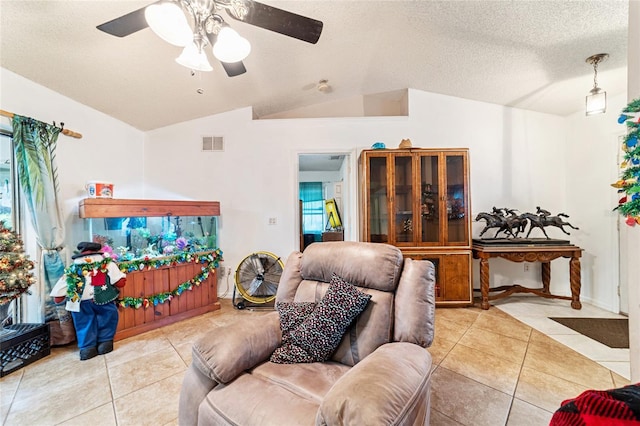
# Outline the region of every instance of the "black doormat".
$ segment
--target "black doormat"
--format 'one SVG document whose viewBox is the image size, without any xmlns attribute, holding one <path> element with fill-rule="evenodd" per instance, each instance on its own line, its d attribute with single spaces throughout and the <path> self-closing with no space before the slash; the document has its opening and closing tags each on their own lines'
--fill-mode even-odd
<svg viewBox="0 0 640 426">
<path fill-rule="evenodd" d="M 549 318 L 577 332 L 601 343 L 611 348 L 629 348 L 629 334 L 628 319 L 592 318 L 556 317 L 551 317 Z"/>
</svg>

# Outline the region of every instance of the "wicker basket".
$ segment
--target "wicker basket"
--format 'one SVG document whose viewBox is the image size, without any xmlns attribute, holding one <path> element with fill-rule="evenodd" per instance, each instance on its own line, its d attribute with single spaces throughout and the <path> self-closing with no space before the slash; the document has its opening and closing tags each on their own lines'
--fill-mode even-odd
<svg viewBox="0 0 640 426">
<path fill-rule="evenodd" d="M 412 144 L 410 139 L 402 139 L 402 140 L 399 145 L 399 149 L 407 149 L 412 148 Z"/>
</svg>

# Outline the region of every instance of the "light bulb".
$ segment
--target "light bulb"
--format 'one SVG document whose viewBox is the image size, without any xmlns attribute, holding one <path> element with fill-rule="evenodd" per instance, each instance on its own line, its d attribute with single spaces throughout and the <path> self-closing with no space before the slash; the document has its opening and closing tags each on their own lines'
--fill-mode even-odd
<svg viewBox="0 0 640 426">
<path fill-rule="evenodd" d="M 213 48 L 213 53 L 216 58 L 222 62 L 229 63 L 239 62 L 245 59 L 249 54 L 251 50 L 250 42 L 242 37 L 234 30 L 229 27 L 223 27 L 217 35 L 217 40 Z"/>
<path fill-rule="evenodd" d="M 199 51 L 197 47 L 193 42 L 184 48 L 182 53 L 177 59 L 176 57 L 176 62 L 188 68 L 199 71 L 212 71 L 213 69 L 210 64 L 208 60 L 204 51 Z"/>
<path fill-rule="evenodd" d="M 188 23 L 185 15 L 180 6 L 173 2 L 169 1 L 165 2 L 154 3 L 146 7 L 145 12 L 145 18 L 150 28 L 162 39 L 171 44 L 178 46 L 187 46 L 193 39 L 193 32 Z"/>
<path fill-rule="evenodd" d="M 586 97 L 586 115 L 589 116 L 599 114 L 606 112 L 606 92 L 601 90 L 600 88 L 594 87 Z"/>
</svg>

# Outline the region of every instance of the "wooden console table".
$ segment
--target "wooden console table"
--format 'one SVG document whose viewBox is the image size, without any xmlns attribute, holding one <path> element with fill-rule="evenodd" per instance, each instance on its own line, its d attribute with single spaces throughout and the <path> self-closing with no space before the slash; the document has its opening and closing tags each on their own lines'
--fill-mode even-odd
<svg viewBox="0 0 640 426">
<path fill-rule="evenodd" d="M 582 249 L 576 246 L 568 244 L 559 244 L 555 245 L 545 244 L 536 245 L 502 244 L 483 244 L 474 242 L 472 246 L 473 257 L 480 260 L 481 309 L 489 309 L 489 300 L 501 299 L 517 292 L 531 293 L 543 297 L 570 300 L 572 309 L 581 309 L 580 295 L 581 285 L 581 277 L 580 260 Z M 502 258 L 515 262 L 542 262 L 542 288 L 528 288 L 517 284 L 513 285 L 490 288 L 489 277 L 489 259 L 497 257 Z M 551 276 L 550 262 L 560 257 L 569 258 L 571 296 L 560 296 L 551 294 L 549 289 Z M 501 292 L 490 296 L 489 292 Z"/>
</svg>

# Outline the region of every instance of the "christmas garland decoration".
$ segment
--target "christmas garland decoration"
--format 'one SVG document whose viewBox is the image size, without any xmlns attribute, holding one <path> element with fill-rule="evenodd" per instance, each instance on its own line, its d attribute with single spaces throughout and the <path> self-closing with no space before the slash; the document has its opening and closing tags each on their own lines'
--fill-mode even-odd
<svg viewBox="0 0 640 426">
<path fill-rule="evenodd" d="M 628 131 L 622 143 L 622 149 L 624 152 L 624 160 L 621 164 L 622 171 L 619 180 L 611 185 L 621 193 L 625 195 L 619 200 L 618 205 L 614 210 L 619 210 L 620 214 L 626 217 L 626 225 L 633 226 L 640 223 L 640 97 L 630 102 L 623 110 L 617 122 L 621 124 L 626 123 Z"/>
<path fill-rule="evenodd" d="M 104 257 L 101 261 L 97 262 L 79 264 L 75 263 L 71 264 L 69 267 L 65 268 L 64 273 L 66 278 L 67 290 L 67 297 L 70 301 L 75 302 L 79 301 L 81 298 L 80 294 L 82 292 L 85 281 L 84 277 L 96 271 L 107 273 L 107 265 L 114 260 L 109 257 Z"/>
<path fill-rule="evenodd" d="M 201 272 L 191 279 L 180 284 L 174 290 L 141 297 L 125 297 L 117 301 L 120 307 L 146 308 L 153 304 L 153 306 L 170 301 L 175 297 L 180 296 L 185 290 L 192 290 L 194 285 L 198 286 L 208 278 L 209 274 L 217 268 L 222 258 L 222 252 L 219 248 L 213 251 L 196 253 L 182 253 L 172 256 L 156 258 L 145 258 L 119 263 L 119 268 L 123 273 L 155 269 L 166 266 L 171 266 L 188 262 L 197 263 L 208 263 L 201 268 Z M 73 264 L 65 269 L 67 285 L 67 298 L 74 302 L 80 300 L 80 294 L 84 282 L 83 277 L 96 271 L 107 272 L 107 265 L 114 260 L 109 257 L 105 257 L 100 262 Z"/>
</svg>

